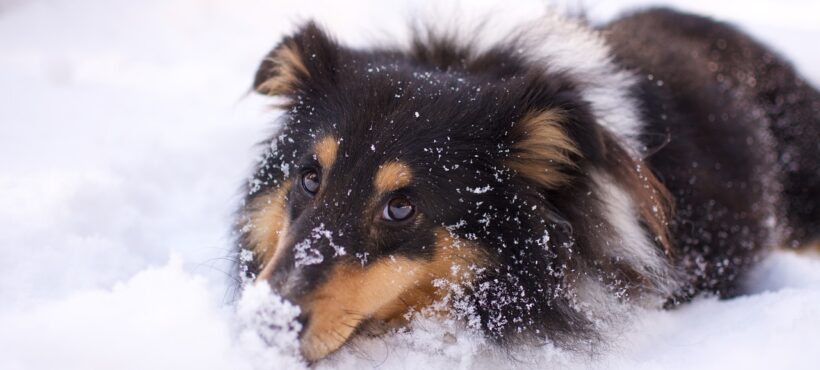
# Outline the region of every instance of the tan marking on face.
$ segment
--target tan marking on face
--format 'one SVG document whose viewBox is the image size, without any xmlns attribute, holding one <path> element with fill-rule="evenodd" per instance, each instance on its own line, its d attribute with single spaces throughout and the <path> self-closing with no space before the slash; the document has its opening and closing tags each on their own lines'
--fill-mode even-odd
<svg viewBox="0 0 820 370">
<path fill-rule="evenodd" d="M 328 136 L 323 138 L 315 144 L 314 151 L 319 162 L 323 169 L 328 170 L 333 166 L 337 157 L 338 146 L 338 142 L 336 138 L 332 136 Z"/>
<path fill-rule="evenodd" d="M 282 46 L 273 51 L 263 62 L 263 68 L 269 68 L 268 75 L 271 77 L 257 86 L 256 91 L 263 94 L 270 95 L 282 95 L 295 90 L 296 87 L 301 79 L 310 77 L 310 75 L 302 59 L 298 45 L 291 43 Z"/>
<path fill-rule="evenodd" d="M 301 340 L 302 353 L 310 361 L 317 360 L 336 350 L 348 339 L 360 322 L 367 318 L 381 306 L 388 303 L 419 280 L 422 274 L 422 266 L 417 262 L 404 258 L 387 259 L 364 268 L 357 265 L 342 265 L 336 266 L 327 282 L 315 292 L 309 305 L 311 314 L 309 324 Z"/>
<path fill-rule="evenodd" d="M 547 188 L 555 188 L 569 181 L 569 176 L 561 170 L 564 168 L 576 166 L 570 156 L 581 154 L 573 141 L 569 138 L 561 125 L 563 118 L 563 113 L 557 110 L 530 112 L 513 128 L 521 137 L 513 146 L 514 150 L 507 163 L 513 170 Z"/>
<path fill-rule="evenodd" d="M 286 207 L 287 201 L 287 196 L 293 181 L 287 181 L 280 187 L 264 195 L 255 198 L 249 208 L 249 223 L 248 242 L 258 261 L 263 268 L 256 280 L 266 280 L 272 271 L 271 267 L 276 259 L 289 225 Z"/>
<path fill-rule="evenodd" d="M 374 184 L 375 188 L 378 193 L 384 193 L 398 189 L 409 185 L 413 179 L 412 170 L 406 164 L 396 161 L 392 161 L 384 164 L 380 166 L 374 178 Z"/>
<path fill-rule="evenodd" d="M 475 277 L 474 267 L 485 265 L 487 259 L 475 245 L 453 238 L 444 228 L 436 231 L 435 253 L 433 260 L 418 260 L 395 256 L 388 256 L 375 263 L 365 267 L 347 264 L 336 266 L 327 281 L 309 297 L 306 306 L 311 314 L 309 324 L 301 340 L 302 353 L 310 362 L 324 357 L 344 344 L 362 322 L 370 318 L 386 321 L 401 320 L 401 315 L 411 310 L 419 310 L 428 306 L 448 293 L 434 286 L 433 280 L 442 279 L 458 284 L 469 284 Z"/>
<path fill-rule="evenodd" d="M 404 323 L 404 314 L 410 311 L 420 311 L 443 298 L 449 293 L 449 289 L 436 287 L 432 281 L 442 279 L 451 284 L 464 286 L 472 283 L 476 276 L 476 270 L 488 265 L 488 257 L 475 243 L 454 237 L 445 228 L 438 228 L 435 233 L 436 238 L 434 259 L 425 262 L 424 269 L 427 279 L 422 281 L 411 289 L 405 290 L 400 297 L 385 305 L 376 312 L 373 317 L 382 321 Z M 437 312 L 437 314 L 444 314 L 447 312 Z"/>
</svg>

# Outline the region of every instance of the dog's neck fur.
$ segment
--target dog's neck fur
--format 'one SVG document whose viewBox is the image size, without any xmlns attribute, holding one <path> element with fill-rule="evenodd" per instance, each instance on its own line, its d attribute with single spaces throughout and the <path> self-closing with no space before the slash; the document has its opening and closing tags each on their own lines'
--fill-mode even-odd
<svg viewBox="0 0 820 370">
<path fill-rule="evenodd" d="M 552 14 L 543 19 L 538 19 L 530 22 L 522 29 L 523 39 L 528 45 L 522 51 L 533 64 L 540 64 L 551 70 L 566 73 L 577 83 L 582 96 L 590 105 L 598 123 L 613 134 L 634 156 L 644 152 L 644 147 L 639 138 L 643 126 L 638 111 L 638 102 L 630 95 L 635 83 L 635 76 L 624 70 L 614 63 L 610 49 L 603 38 L 594 30 L 579 20 Z"/>
<path fill-rule="evenodd" d="M 613 58 L 613 54 L 602 35 L 580 18 L 572 18 L 557 10 L 550 10 L 545 14 L 525 22 L 493 22 L 489 19 L 475 22 L 460 22 L 456 25 L 446 21 L 440 22 L 433 21 L 421 27 L 430 29 L 433 34 L 456 36 L 463 45 L 470 45 L 475 56 L 498 46 L 514 42 L 518 44 L 517 52 L 532 66 L 542 66 L 545 73 L 564 73 L 575 83 L 582 97 L 591 107 L 597 122 L 611 133 L 637 158 L 647 149 L 640 139 L 643 126 L 639 110 L 639 103 L 631 94 L 638 80 L 635 75 L 617 65 Z M 430 18 L 440 19 L 441 15 Z"/>
</svg>

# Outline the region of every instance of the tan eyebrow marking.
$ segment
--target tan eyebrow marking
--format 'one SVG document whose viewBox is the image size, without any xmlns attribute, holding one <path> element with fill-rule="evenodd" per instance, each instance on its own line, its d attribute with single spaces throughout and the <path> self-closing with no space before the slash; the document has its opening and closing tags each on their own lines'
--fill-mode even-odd
<svg viewBox="0 0 820 370">
<path fill-rule="evenodd" d="M 337 139 L 332 136 L 325 137 L 315 144 L 314 149 L 317 159 L 324 170 L 330 169 L 334 164 L 337 157 L 338 145 Z"/>
<path fill-rule="evenodd" d="M 398 161 L 394 161 L 383 164 L 376 173 L 374 180 L 374 185 L 377 192 L 384 193 L 404 187 L 410 184 L 412 180 L 412 171 L 408 165 Z"/>
</svg>

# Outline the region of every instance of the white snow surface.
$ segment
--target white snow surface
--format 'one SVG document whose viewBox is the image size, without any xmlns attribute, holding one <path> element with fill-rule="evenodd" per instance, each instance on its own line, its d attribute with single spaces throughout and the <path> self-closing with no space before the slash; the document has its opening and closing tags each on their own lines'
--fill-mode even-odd
<svg viewBox="0 0 820 370">
<path fill-rule="evenodd" d="M 307 366 L 294 355 L 294 327 L 288 322 L 299 312 L 261 287 L 248 292 L 234 305 L 229 280 L 234 274 L 224 259 L 233 250 L 229 226 L 242 194 L 240 190 L 259 151 L 254 144 L 270 134 L 277 112 L 267 108 L 270 102 L 247 92 L 260 57 L 300 20 L 315 17 L 343 40 L 356 45 L 404 34 L 405 19 L 433 7 L 432 3 L 363 1 L 326 2 L 198 0 L 0 0 L 0 169 L 0 369 L 293 369 Z M 748 281 L 748 295 L 725 301 L 704 297 L 673 311 L 638 310 L 610 334 L 613 340 L 586 355 L 549 347 L 498 349 L 454 322 L 419 319 L 406 331 L 377 338 L 359 338 L 317 367 L 330 369 L 555 368 L 584 369 L 820 369 L 820 256 L 779 252 L 764 261 Z M 817 87 L 820 77 L 820 49 L 813 46 L 820 37 L 820 3 L 800 1 L 676 1 L 659 2 L 733 21 L 787 56 Z M 541 12 L 544 2 L 483 0 L 461 4 L 461 13 L 500 12 L 512 18 Z M 587 1 L 586 12 L 595 21 L 606 21 L 620 12 L 655 1 Z"/>
</svg>

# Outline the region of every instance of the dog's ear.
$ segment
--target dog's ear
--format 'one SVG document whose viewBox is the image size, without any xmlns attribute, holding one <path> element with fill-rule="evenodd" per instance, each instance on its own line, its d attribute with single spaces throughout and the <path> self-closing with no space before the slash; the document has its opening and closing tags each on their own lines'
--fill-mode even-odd
<svg viewBox="0 0 820 370">
<path fill-rule="evenodd" d="M 544 109 L 542 110 L 532 110 L 526 113 L 515 122 L 510 132 L 511 144 L 510 154 L 506 161 L 506 165 L 522 176 L 545 188 L 557 188 L 571 180 L 569 174 L 576 166 L 575 159 L 581 154 L 579 149 L 568 133 L 565 127 L 569 113 L 559 109 Z"/>
<path fill-rule="evenodd" d="M 585 163 L 596 163 L 601 160 L 604 149 L 600 130 L 594 119 L 588 106 L 575 91 L 572 86 L 558 78 L 548 79 L 539 74 L 531 74 L 509 83 L 507 90 L 511 92 L 516 104 L 514 118 L 506 132 L 510 151 L 505 164 L 523 177 L 544 188 L 555 189 L 569 183 Z"/>
<path fill-rule="evenodd" d="M 273 96 L 289 96 L 314 90 L 333 82 L 339 53 L 339 45 L 327 35 L 324 31 L 311 21 L 302 26 L 297 32 L 290 36 L 285 37 L 262 61 L 256 73 L 253 85 L 254 90 L 261 94 Z"/>
</svg>

